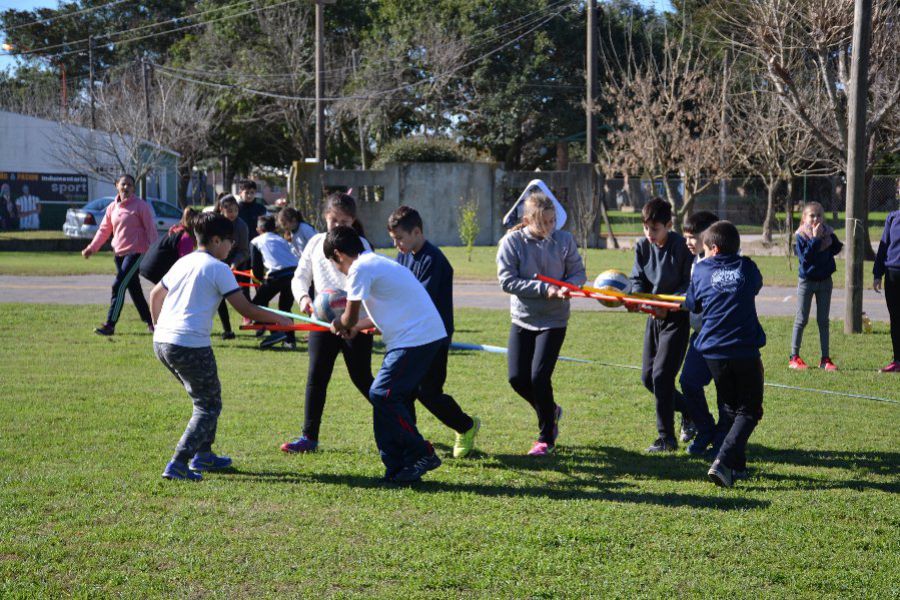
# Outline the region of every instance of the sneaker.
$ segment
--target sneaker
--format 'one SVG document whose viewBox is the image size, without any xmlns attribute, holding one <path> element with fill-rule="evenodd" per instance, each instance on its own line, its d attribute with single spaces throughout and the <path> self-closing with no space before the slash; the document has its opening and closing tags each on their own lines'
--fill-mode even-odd
<svg viewBox="0 0 900 600">
<path fill-rule="evenodd" d="M 709 445 L 712 443 L 715 436 L 715 429 L 708 432 L 701 432 L 697 434 L 687 448 L 687 453 L 694 456 L 702 456 L 706 451 Z"/>
<path fill-rule="evenodd" d="M 552 454 L 556 447 L 545 442 L 535 441 L 531 449 L 527 454 L 529 456 L 544 456 Z"/>
<path fill-rule="evenodd" d="M 104 324 L 94 329 L 94 333 L 104 336 L 110 336 L 114 335 L 114 325 Z"/>
<path fill-rule="evenodd" d="M 281 445 L 280 449 L 284 452 L 289 453 L 303 453 L 316 452 L 318 445 L 318 441 L 307 438 L 305 435 L 303 435 Z"/>
<path fill-rule="evenodd" d="M 563 410 L 560 405 L 556 405 L 554 416 L 554 427 L 553 431 L 554 443 L 558 437 L 559 433 L 559 428 L 558 426 L 563 414 Z"/>
<path fill-rule="evenodd" d="M 161 477 L 172 480 L 182 480 L 201 481 L 202 477 L 201 473 L 190 469 L 184 462 L 176 460 L 171 460 L 166 466 Z"/>
<path fill-rule="evenodd" d="M 467 432 L 461 434 L 457 432 L 453 449 L 453 458 L 465 458 L 474 448 L 474 440 L 480 428 L 481 422 L 478 417 L 472 417 L 473 425 Z"/>
<path fill-rule="evenodd" d="M 717 459 L 712 464 L 708 472 L 709 479 L 715 484 L 722 487 L 733 487 L 734 475 L 733 470 L 729 468 Z"/>
<path fill-rule="evenodd" d="M 413 483 L 419 481 L 424 474 L 439 467 L 442 463 L 440 458 L 432 451 L 431 453 L 423 456 L 414 463 L 401 469 L 392 479 L 395 483 Z"/>
<path fill-rule="evenodd" d="M 262 349 L 270 348 L 286 340 L 287 336 L 286 332 L 273 332 L 268 336 L 260 342 L 259 347 Z"/>
<path fill-rule="evenodd" d="M 232 340 L 236 338 L 236 334 L 232 331 L 226 331 L 221 334 L 222 340 L 228 341 L 226 340 Z"/>
<path fill-rule="evenodd" d="M 151 323 L 147 323 L 147 328 L 148 332 L 152 334 L 155 332 L 155 328 L 153 324 Z"/>
<path fill-rule="evenodd" d="M 232 458 L 225 456 L 219 456 L 212 452 L 207 452 L 203 453 L 197 453 L 189 463 L 189 469 L 193 471 L 207 471 L 227 468 L 232 465 Z"/>
<path fill-rule="evenodd" d="M 838 369 L 836 365 L 832 361 L 829 357 L 823 357 L 820 362 L 819 367 L 820 369 L 824 369 L 826 371 L 837 371 Z"/>
<path fill-rule="evenodd" d="M 673 452 L 677 450 L 678 446 L 677 441 L 673 438 L 659 437 L 653 444 L 646 449 L 646 452 L 650 453 Z"/>
<path fill-rule="evenodd" d="M 886 373 L 900 373 L 900 362 L 895 360 L 880 370 L 879 372 Z"/>
<path fill-rule="evenodd" d="M 691 441 L 697 434 L 697 428 L 691 419 L 683 415 L 682 415 L 681 419 L 680 436 L 680 440 L 685 443 Z"/>
<path fill-rule="evenodd" d="M 293 342 L 285 341 L 282 345 L 283 348 L 287 350 L 292 350 L 290 351 L 296 350 L 297 346 L 295 342 Z"/>
<path fill-rule="evenodd" d="M 802 359 L 799 355 L 793 355 L 789 361 L 789 369 L 804 370 L 808 368 L 808 366 Z"/>
</svg>

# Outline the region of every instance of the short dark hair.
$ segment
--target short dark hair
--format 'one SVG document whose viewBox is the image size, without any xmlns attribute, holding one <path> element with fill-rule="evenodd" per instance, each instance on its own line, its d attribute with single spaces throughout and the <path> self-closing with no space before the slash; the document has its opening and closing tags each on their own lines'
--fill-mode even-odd
<svg viewBox="0 0 900 600">
<path fill-rule="evenodd" d="M 254 181 L 250 180 L 243 180 L 239 185 L 239 191 L 249 190 L 256 191 L 257 189 L 257 185 Z"/>
<path fill-rule="evenodd" d="M 194 223 L 194 231 L 198 244 L 205 245 L 211 242 L 213 237 L 217 236 L 221 239 L 232 239 L 234 228 L 232 222 L 222 215 L 212 212 L 203 212 L 197 218 Z"/>
<path fill-rule="evenodd" d="M 390 216 L 388 220 L 388 230 L 392 231 L 400 229 L 406 232 L 412 232 L 417 226 L 420 230 L 424 231 L 423 221 L 418 211 L 408 206 L 403 205 L 396 209 Z"/>
<path fill-rule="evenodd" d="M 293 221 L 298 223 L 303 222 L 303 217 L 301 212 L 296 208 L 287 206 L 281 209 L 277 214 L 277 219 L 279 223 L 285 223 L 288 221 Z"/>
<path fill-rule="evenodd" d="M 645 224 L 652 222 L 660 223 L 666 226 L 672 219 L 672 208 L 670 204 L 662 198 L 657 196 L 652 199 L 645 204 L 642 210 L 642 222 Z"/>
<path fill-rule="evenodd" d="M 683 232 L 697 236 L 704 232 L 708 227 L 719 220 L 717 215 L 708 211 L 699 211 L 690 215 L 683 224 Z"/>
<path fill-rule="evenodd" d="M 265 215 L 258 217 L 257 226 L 261 228 L 266 232 L 274 232 L 276 229 L 275 217 Z"/>
<path fill-rule="evenodd" d="M 331 260 L 335 258 L 335 251 L 339 251 L 350 256 L 357 256 L 365 250 L 360 237 L 354 228 L 345 226 L 337 226 L 326 234 L 323 244 L 323 250 L 325 257 Z"/>
<path fill-rule="evenodd" d="M 737 254 L 740 249 L 740 236 L 736 227 L 729 221 L 722 220 L 714 223 L 702 234 L 703 244 L 710 248 L 716 246 L 720 254 Z"/>
<path fill-rule="evenodd" d="M 123 173 L 116 180 L 117 185 L 122 179 L 128 179 L 130 180 L 132 185 L 135 185 L 135 178 L 131 174 Z"/>
<path fill-rule="evenodd" d="M 228 194 L 220 198 L 218 202 L 218 208 L 219 212 L 224 211 L 228 206 L 232 206 L 239 209 L 238 201 L 232 194 Z"/>
</svg>

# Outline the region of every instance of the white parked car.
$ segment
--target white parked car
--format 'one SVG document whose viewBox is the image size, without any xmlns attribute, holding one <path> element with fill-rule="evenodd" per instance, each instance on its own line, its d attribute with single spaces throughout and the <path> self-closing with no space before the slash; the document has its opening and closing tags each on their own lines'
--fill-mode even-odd
<svg viewBox="0 0 900 600">
<path fill-rule="evenodd" d="M 63 227 L 64 234 L 70 238 L 87 239 L 92 239 L 97 231 L 99 224 L 104 217 L 107 206 L 116 198 L 113 197 L 101 197 L 87 203 L 84 207 L 68 209 Z M 159 199 L 149 198 L 148 201 L 159 233 L 167 233 L 169 228 L 181 221 L 182 211 L 178 207 Z"/>
</svg>

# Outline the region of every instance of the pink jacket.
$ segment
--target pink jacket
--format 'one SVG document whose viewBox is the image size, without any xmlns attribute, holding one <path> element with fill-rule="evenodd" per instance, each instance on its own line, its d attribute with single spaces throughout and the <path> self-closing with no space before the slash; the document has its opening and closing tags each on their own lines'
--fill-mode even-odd
<svg viewBox="0 0 900 600">
<path fill-rule="evenodd" d="M 118 196 L 107 208 L 104 217 L 93 239 L 87 248 L 92 252 L 97 252 L 112 234 L 112 246 L 114 253 L 118 256 L 134 253 L 145 253 L 158 236 L 151 211 L 148 203 L 142 199 L 132 196 L 121 201 Z"/>
</svg>

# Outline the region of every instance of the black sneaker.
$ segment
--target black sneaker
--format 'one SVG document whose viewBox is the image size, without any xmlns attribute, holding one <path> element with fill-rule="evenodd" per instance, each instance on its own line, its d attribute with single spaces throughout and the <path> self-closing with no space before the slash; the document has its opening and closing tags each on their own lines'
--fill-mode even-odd
<svg viewBox="0 0 900 600">
<path fill-rule="evenodd" d="M 697 428 L 691 419 L 685 416 L 681 416 L 680 440 L 685 443 L 690 441 L 697 435 Z"/>
<path fill-rule="evenodd" d="M 677 450 L 678 446 L 677 441 L 672 437 L 659 437 L 653 444 L 646 449 L 646 452 L 650 453 L 673 452 Z"/>
<path fill-rule="evenodd" d="M 273 332 L 268 336 L 260 342 L 259 347 L 263 349 L 270 348 L 286 340 L 288 335 L 284 332 Z"/>
<path fill-rule="evenodd" d="M 94 333 L 104 336 L 108 337 L 114 335 L 114 326 L 108 324 L 104 324 L 94 329 Z"/>
<path fill-rule="evenodd" d="M 732 487 L 734 480 L 734 471 L 717 459 L 712 464 L 708 472 L 709 479 L 715 484 L 721 487 Z"/>
<path fill-rule="evenodd" d="M 224 331 L 221 336 L 223 340 L 232 340 L 236 338 L 236 334 L 232 331 Z"/>
<path fill-rule="evenodd" d="M 696 456 L 703 456 L 710 444 L 712 443 L 715 436 L 715 431 L 712 430 L 708 432 L 699 432 L 694 438 L 687 448 L 687 453 Z"/>
<path fill-rule="evenodd" d="M 439 467 L 442 463 L 436 453 L 432 452 L 433 453 L 423 456 L 411 465 L 403 468 L 393 477 L 393 481 L 397 483 L 413 483 L 419 481 L 424 474 Z"/>
</svg>

